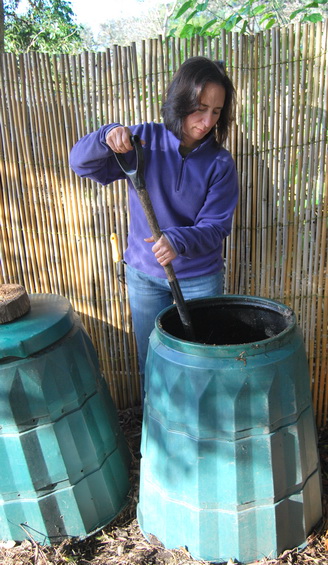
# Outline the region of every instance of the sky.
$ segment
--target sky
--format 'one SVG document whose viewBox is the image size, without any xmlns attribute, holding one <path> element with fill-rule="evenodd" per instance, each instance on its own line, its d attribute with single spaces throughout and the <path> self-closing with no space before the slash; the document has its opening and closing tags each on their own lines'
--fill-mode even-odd
<svg viewBox="0 0 328 565">
<path fill-rule="evenodd" d="M 143 12 L 146 12 L 150 7 L 157 3 L 159 3 L 164 0 L 70 0 L 72 8 L 76 16 L 76 22 L 82 24 L 88 25 L 92 30 L 96 32 L 100 24 L 110 19 L 134 16 Z"/>
</svg>

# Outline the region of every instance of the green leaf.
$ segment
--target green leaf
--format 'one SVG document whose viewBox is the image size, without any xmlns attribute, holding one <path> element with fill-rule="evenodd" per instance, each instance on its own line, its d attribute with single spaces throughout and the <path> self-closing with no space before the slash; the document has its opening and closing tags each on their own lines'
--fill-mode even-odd
<svg viewBox="0 0 328 565">
<path fill-rule="evenodd" d="M 272 13 L 267 13 L 269 14 L 265 14 L 260 20 L 260 24 L 264 23 L 267 20 L 271 19 L 271 18 L 275 19 L 275 15 Z"/>
<path fill-rule="evenodd" d="M 301 9 L 298 9 L 291 13 L 290 18 L 290 19 L 294 19 L 298 14 L 303 12 L 303 8 L 299 8 Z"/>
<path fill-rule="evenodd" d="M 181 38 L 190 38 L 195 35 L 197 34 L 197 26 L 192 25 L 190 24 L 186 24 L 182 29 L 179 34 Z"/>
<path fill-rule="evenodd" d="M 218 21 L 216 17 L 208 22 L 202 27 L 200 31 L 200 35 L 202 35 L 213 25 Z"/>
<path fill-rule="evenodd" d="M 313 23 L 317 23 L 324 20 L 322 15 L 318 13 L 313 13 L 315 14 L 305 15 L 302 21 L 308 21 Z"/>
<path fill-rule="evenodd" d="M 194 0 L 188 0 L 188 1 L 184 3 L 178 11 L 175 17 L 177 19 L 183 15 L 186 11 L 192 7 L 193 7 L 194 3 L 195 3 Z"/>
<path fill-rule="evenodd" d="M 254 16 L 260 14 L 264 12 L 266 8 L 266 5 L 262 4 L 263 5 L 257 6 L 258 7 L 254 8 L 253 13 Z"/>
<path fill-rule="evenodd" d="M 252 8 L 251 4 L 248 1 L 240 10 L 239 8 L 239 13 L 244 15 L 249 16 Z"/>
<path fill-rule="evenodd" d="M 267 24 L 266 23 L 265 29 L 270 29 L 276 24 L 276 20 L 275 18 L 271 18 Z"/>
<path fill-rule="evenodd" d="M 197 10 L 195 10 L 187 17 L 186 22 L 187 23 L 198 13 Z"/>
<path fill-rule="evenodd" d="M 303 10 L 309 8 L 318 8 L 318 2 L 316 1 L 314 2 L 310 2 L 312 3 L 306 4 L 303 8 Z"/>
<path fill-rule="evenodd" d="M 242 17 L 240 15 L 236 14 L 226 20 L 223 25 L 223 29 L 227 29 L 225 30 L 229 32 L 242 20 Z"/>
<path fill-rule="evenodd" d="M 209 0 L 204 1 L 206 2 L 197 5 L 196 8 L 198 12 L 205 11 L 207 9 Z"/>
</svg>

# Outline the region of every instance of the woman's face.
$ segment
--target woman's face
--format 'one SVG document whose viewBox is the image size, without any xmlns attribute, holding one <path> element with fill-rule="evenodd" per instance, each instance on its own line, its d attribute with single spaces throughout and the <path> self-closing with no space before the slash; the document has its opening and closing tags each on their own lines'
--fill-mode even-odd
<svg viewBox="0 0 328 565">
<path fill-rule="evenodd" d="M 183 119 L 183 132 L 182 145 L 191 148 L 197 147 L 201 142 L 204 137 L 208 134 L 215 125 L 220 117 L 220 113 L 223 107 L 225 99 L 225 90 L 223 86 L 212 83 L 207 83 L 204 88 L 200 96 L 199 107 L 196 111 L 190 114 Z"/>
</svg>

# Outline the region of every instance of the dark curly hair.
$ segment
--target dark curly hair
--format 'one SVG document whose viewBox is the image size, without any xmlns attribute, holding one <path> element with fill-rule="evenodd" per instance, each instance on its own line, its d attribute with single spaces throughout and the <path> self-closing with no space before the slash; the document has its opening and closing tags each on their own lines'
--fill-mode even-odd
<svg viewBox="0 0 328 565">
<path fill-rule="evenodd" d="M 225 101 L 218 121 L 213 130 L 217 142 L 221 145 L 226 141 L 231 123 L 234 119 L 236 94 L 231 80 L 226 73 L 223 61 L 213 61 L 208 58 L 200 56 L 196 56 L 186 60 L 175 74 L 167 90 L 166 99 L 163 104 L 161 109 L 161 113 L 166 128 L 171 131 L 178 139 L 182 140 L 182 133 L 183 119 L 190 114 L 197 110 L 199 106 L 200 97 L 207 83 L 215 83 L 225 88 Z"/>
</svg>

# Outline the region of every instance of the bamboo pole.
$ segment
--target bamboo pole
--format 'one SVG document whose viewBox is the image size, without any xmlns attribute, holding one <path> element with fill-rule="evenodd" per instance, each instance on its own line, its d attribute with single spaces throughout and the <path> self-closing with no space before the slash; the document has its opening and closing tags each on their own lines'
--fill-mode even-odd
<svg viewBox="0 0 328 565">
<path fill-rule="evenodd" d="M 254 281 L 252 293 L 260 294 L 261 268 L 262 246 L 262 194 L 265 188 L 264 179 L 265 153 L 265 125 L 267 117 L 266 90 L 265 91 L 267 67 L 265 63 L 266 52 L 264 39 L 264 34 L 260 34 L 258 45 L 259 61 L 259 76 L 257 90 L 258 95 L 257 110 L 257 123 L 256 121 L 257 131 L 256 135 L 257 141 L 257 152 L 258 156 L 257 160 L 256 183 L 256 193 L 254 211 L 254 219 L 253 223 L 255 232 L 253 239 L 252 248 L 254 245 L 253 260 L 252 262 L 254 274 Z"/>
<path fill-rule="evenodd" d="M 320 147 L 318 165 L 318 188 L 316 228 L 316 237 L 314 241 L 316 252 L 313 270 L 314 275 L 313 288 L 317 289 L 318 299 L 312 302 L 312 319 L 315 326 L 315 333 L 311 350 L 312 356 L 310 366 L 310 372 L 313 376 L 313 385 L 312 392 L 319 425 L 323 425 L 327 420 L 328 410 L 327 406 L 328 398 L 327 389 L 323 385 L 322 375 L 326 374 L 328 365 L 327 360 L 328 352 L 327 339 L 328 317 L 328 278 L 327 274 L 328 258 L 327 233 L 328 203 L 328 176 L 326 142 L 328 102 L 328 87 L 326 70 L 328 59 L 327 51 L 328 43 L 328 26 L 326 22 L 323 33 L 325 49 L 318 49 L 321 61 L 319 74 L 321 87 L 321 92 L 318 102 L 318 123 L 321 127 L 317 140 Z M 319 240 L 322 245 L 317 245 Z"/>
<path fill-rule="evenodd" d="M 290 189 L 290 177 L 292 145 L 291 141 L 286 144 L 284 165 L 280 164 L 280 183 L 282 195 L 280 207 L 279 222 L 281 226 L 279 233 L 280 241 L 278 240 L 277 250 L 278 256 L 281 255 L 281 263 L 279 263 L 279 275 L 276 276 L 275 285 L 275 294 L 282 302 L 285 298 L 286 292 L 287 267 L 288 255 L 290 251 L 289 244 L 290 239 L 289 224 L 289 220 L 291 212 L 292 192 Z M 283 31 L 282 62 L 282 92 L 288 92 L 287 99 L 287 105 L 283 104 L 283 110 L 281 114 L 281 129 L 284 133 L 280 138 L 279 143 L 282 148 L 286 140 L 291 140 L 293 128 L 293 93 L 291 88 L 288 88 L 288 84 L 294 84 L 294 66 L 291 60 L 289 60 L 294 49 L 293 40 L 294 35 L 290 33 L 291 27 L 287 36 L 286 30 Z M 286 123 L 286 129 L 283 128 Z"/>
<path fill-rule="evenodd" d="M 154 103 L 153 84 L 152 80 L 153 64 L 153 44 L 152 40 L 147 40 L 147 49 L 148 55 L 146 59 L 146 63 L 147 65 L 146 70 L 147 92 L 148 101 L 147 114 L 147 121 L 152 121 L 154 114 Z"/>
<path fill-rule="evenodd" d="M 129 94 L 129 100 L 131 101 L 130 108 L 130 123 L 133 124 L 139 123 L 136 121 L 135 112 L 136 106 L 134 103 L 134 69 L 132 57 L 133 55 L 133 44 L 128 50 L 127 55 L 127 75 Z"/>
<path fill-rule="evenodd" d="M 0 161 L 1 181 L 1 220 L 0 225 L 2 236 L 1 243 L 1 264 L 3 281 L 10 283 L 17 283 L 23 280 L 20 262 L 15 260 L 16 256 L 16 247 L 14 235 L 12 215 L 13 210 L 11 206 L 11 180 L 12 176 L 11 165 L 8 153 L 8 148 L 10 147 L 9 128 L 9 124 L 10 114 L 7 101 L 6 75 L 7 55 L 0 54 L 1 61 L 0 90 L 0 94 L 1 122 L 2 126 L 0 130 L 1 138 L 1 157 Z"/>
<path fill-rule="evenodd" d="M 20 100 L 20 95 L 14 91 L 15 81 L 12 75 L 13 61 L 14 57 L 12 53 L 8 55 L 7 62 L 3 69 L 4 73 L 5 87 L 8 93 L 7 103 L 9 108 L 8 117 L 8 130 L 6 133 L 4 148 L 4 154 L 9 166 L 8 170 L 9 174 L 8 181 L 8 211 L 10 215 L 10 222 L 13 232 L 14 253 L 12 260 L 19 262 L 18 276 L 18 280 L 14 281 L 21 284 L 25 281 L 27 286 L 32 289 L 34 285 L 32 275 L 27 266 L 26 247 L 24 239 L 24 233 L 26 230 L 26 220 L 21 195 L 21 181 L 18 160 L 19 162 L 17 139 L 17 135 L 20 127 L 16 127 L 17 117 L 16 99 Z"/>
<path fill-rule="evenodd" d="M 256 254 L 257 244 L 256 235 L 257 231 L 256 226 L 256 215 L 253 211 L 257 208 L 258 180 L 257 174 L 259 166 L 259 160 L 258 156 L 259 150 L 259 144 L 258 125 L 260 120 L 259 109 L 259 97 L 258 93 L 259 77 L 259 36 L 255 36 L 254 40 L 254 73 L 253 77 L 254 81 L 253 102 L 254 121 L 252 159 L 253 157 L 252 182 L 253 187 L 251 208 L 252 210 L 251 224 L 250 259 L 251 269 L 249 286 L 251 295 L 256 294 L 256 280 L 255 276 L 256 270 L 254 267 L 256 264 Z"/>
<path fill-rule="evenodd" d="M 238 236 L 236 228 L 237 220 L 236 222 L 237 212 L 234 214 L 231 233 L 225 242 L 226 275 L 225 278 L 225 292 L 238 292 L 237 287 L 237 283 L 235 279 L 236 269 L 236 249 Z M 238 150 L 237 143 L 237 125 L 235 120 L 231 128 L 227 147 L 230 151 L 236 163 Z M 235 57 L 229 59 L 229 73 L 236 91 L 237 91 L 238 64 Z M 208 55 L 216 59 L 220 59 L 218 39 L 216 37 L 214 48 L 214 55 L 212 55 L 212 47 L 210 39 L 207 43 L 208 47 Z M 237 54 L 237 36 L 234 36 L 234 43 L 235 51 Z M 237 97 L 236 104 L 238 108 L 239 103 L 238 94 Z"/>
<path fill-rule="evenodd" d="M 267 195 L 265 203 L 265 221 L 264 225 L 265 233 L 265 244 L 263 269 L 264 275 L 261 287 L 261 294 L 265 296 L 270 295 L 271 289 L 271 270 L 270 266 L 272 262 L 272 246 L 273 234 L 274 216 L 275 210 L 274 203 L 276 203 L 277 197 L 274 175 L 275 147 L 275 119 L 276 97 L 277 80 L 276 73 L 277 68 L 276 64 L 277 54 L 277 36 L 276 31 L 273 27 L 270 34 L 271 44 L 270 71 L 268 109 L 268 128 L 267 149 L 268 153 L 267 168 Z"/>
<path fill-rule="evenodd" d="M 158 80 L 159 84 L 159 92 L 158 92 L 160 107 L 161 107 L 165 98 L 166 91 L 165 76 L 165 62 L 164 51 L 163 46 L 164 48 L 163 42 L 161 36 L 159 39 L 159 44 L 158 67 L 158 72 L 159 76 Z M 159 115 L 159 119 L 160 121 L 160 117 Z"/>
<path fill-rule="evenodd" d="M 248 134 L 247 129 L 247 87 L 246 74 L 244 66 L 245 62 L 246 38 L 242 35 L 239 40 L 239 49 L 240 57 L 239 62 L 240 82 L 241 102 L 239 118 L 241 130 L 243 133 L 240 137 L 239 156 L 239 166 L 237 163 L 237 167 L 241 172 L 240 213 L 241 228 L 240 235 L 240 244 L 241 248 L 240 261 L 240 265 L 239 284 L 244 288 L 247 294 L 246 265 L 247 243 L 246 244 L 247 230 L 247 202 L 248 198 L 247 183 L 248 178 L 247 171 L 247 150 L 248 142 L 247 138 Z"/>
<path fill-rule="evenodd" d="M 64 294 L 63 280 L 61 264 L 62 260 L 60 249 L 60 244 L 58 224 L 56 210 L 57 194 L 59 190 L 58 175 L 56 174 L 57 168 L 57 160 L 56 139 L 53 135 L 56 127 L 54 117 L 55 114 L 52 102 L 51 91 L 51 72 L 49 72 L 49 55 L 40 55 L 39 63 L 41 68 L 40 75 L 43 85 L 44 104 L 42 110 L 38 115 L 42 115 L 42 122 L 46 123 L 49 122 L 49 128 L 45 124 L 43 136 L 43 158 L 45 163 L 45 181 L 47 189 L 45 192 L 47 200 L 48 212 L 47 223 L 46 227 L 48 234 L 48 239 L 52 241 L 52 246 L 48 245 L 52 251 L 47 266 L 51 274 L 50 291 L 56 294 Z"/>
<path fill-rule="evenodd" d="M 245 86 L 247 89 L 247 98 L 248 102 L 247 107 L 247 121 L 246 125 L 247 129 L 247 143 L 246 148 L 247 160 L 246 164 L 247 170 L 247 183 L 246 187 L 247 195 L 246 222 L 245 258 L 246 264 L 245 274 L 247 289 L 248 294 L 250 290 L 251 270 L 251 253 L 252 231 L 252 219 L 253 215 L 252 210 L 253 201 L 252 197 L 253 191 L 253 151 L 255 139 L 253 126 L 254 120 L 253 107 L 254 109 L 254 81 L 253 77 L 254 61 L 254 49 L 255 41 L 254 37 L 249 37 L 248 42 L 248 60 L 245 72 Z"/>
<path fill-rule="evenodd" d="M 24 79 L 24 67 L 22 57 L 20 57 L 20 78 L 18 75 L 18 71 L 16 62 L 12 57 L 10 58 L 12 78 L 11 82 L 16 85 L 16 95 L 11 91 L 11 100 L 20 100 L 19 109 L 12 107 L 12 113 L 14 120 L 14 126 L 15 132 L 24 131 L 24 136 L 18 135 L 15 142 L 16 143 L 18 156 L 18 171 L 21 183 L 21 187 L 19 191 L 19 199 L 21 202 L 21 209 L 20 213 L 22 224 L 22 229 L 25 234 L 24 239 L 27 245 L 25 244 L 28 275 L 27 279 L 29 291 L 39 290 L 40 286 L 37 273 L 40 265 L 40 257 L 37 234 L 37 226 L 35 218 L 33 201 L 30 197 L 29 174 L 31 167 L 26 168 L 24 163 L 31 162 L 30 147 L 28 129 L 25 125 L 26 123 L 26 97 Z M 26 193 L 29 206 L 24 206 L 24 193 Z"/>
<path fill-rule="evenodd" d="M 70 256 L 66 234 L 66 226 L 65 211 L 63 203 L 62 194 L 61 173 L 63 160 L 62 155 L 59 151 L 60 127 L 61 122 L 60 113 L 56 96 L 56 88 L 53 77 L 56 64 L 56 59 L 51 60 L 48 56 L 45 61 L 45 69 L 44 73 L 47 78 L 47 82 L 49 86 L 48 93 L 48 104 L 51 109 L 51 122 L 52 126 L 49 132 L 50 136 L 53 175 L 53 193 L 54 211 L 59 248 L 58 253 L 58 262 L 59 282 L 58 291 L 64 295 L 69 292 L 70 284 L 70 276 L 69 267 Z"/>
<path fill-rule="evenodd" d="M 285 289 L 285 295 L 290 305 L 292 305 L 293 281 L 293 268 L 295 256 L 295 247 L 294 228 L 297 186 L 298 152 L 298 133 L 300 114 L 299 110 L 301 106 L 299 98 L 301 75 L 300 61 L 301 35 L 301 27 L 298 23 L 293 33 L 295 40 L 294 51 L 293 72 L 294 88 L 291 96 L 292 100 L 289 110 L 292 115 L 292 150 L 290 176 L 290 210 L 288 220 L 289 224 L 288 237 L 287 259 Z"/>
<path fill-rule="evenodd" d="M 288 155 L 289 149 L 286 143 L 287 136 L 288 120 L 286 109 L 286 97 L 282 94 L 287 92 L 287 44 L 286 29 L 281 29 L 279 41 L 277 48 L 277 54 L 279 58 L 278 68 L 280 69 L 279 76 L 279 99 L 275 113 L 276 117 L 275 132 L 275 142 L 277 146 L 276 155 L 275 183 L 277 184 L 277 206 L 274 223 L 275 225 L 275 244 L 273 247 L 274 259 L 271 263 L 272 291 L 272 295 L 281 299 L 280 284 L 284 258 L 284 235 L 285 215 L 288 210 L 288 196 L 284 180 L 285 171 L 288 167 L 289 161 Z"/>
<path fill-rule="evenodd" d="M 295 188 L 294 224 L 294 234 L 292 276 L 293 277 L 292 284 L 293 306 L 298 316 L 300 300 L 300 265 L 302 254 L 301 244 L 302 240 L 302 234 L 300 226 L 302 224 L 303 206 L 302 198 L 304 198 L 304 182 L 302 185 L 302 173 L 305 169 L 304 164 L 304 152 L 306 151 L 305 128 L 299 128 L 298 140 L 297 144 L 299 149 L 297 160 L 298 167 L 297 172 L 297 180 Z M 306 69 L 308 54 L 308 47 L 307 26 L 303 26 L 303 33 L 302 43 L 303 51 L 303 64 L 301 69 L 300 92 L 300 112 L 299 119 L 302 124 L 306 123 L 305 117 L 306 113 L 305 107 L 306 75 Z"/>
<path fill-rule="evenodd" d="M 142 76 L 141 83 L 142 105 L 142 112 L 144 120 L 147 121 L 147 99 L 146 78 L 146 42 L 143 40 L 141 44 L 142 53 L 141 54 L 141 78 Z"/>
<path fill-rule="evenodd" d="M 236 121 L 238 130 L 236 150 L 236 156 L 235 158 L 239 182 L 239 201 L 235 213 L 236 224 L 239 226 L 238 237 L 236 241 L 236 260 L 234 266 L 234 276 L 235 280 L 234 291 L 239 293 L 239 288 L 242 288 L 241 277 L 241 255 L 242 229 L 242 184 L 243 180 L 242 173 L 242 136 L 238 133 L 242 131 L 242 105 L 243 101 L 242 96 L 242 85 L 240 81 L 241 58 L 237 34 L 234 34 L 235 56 L 234 64 L 237 72 L 234 77 L 234 83 L 237 94 L 238 100 L 236 116 Z M 231 68 L 232 56 L 232 48 L 226 49 L 226 45 L 224 43 L 225 60 Z"/>
<path fill-rule="evenodd" d="M 86 295 L 85 290 L 82 286 L 83 282 L 81 270 L 79 263 L 78 239 L 75 235 L 80 233 L 77 216 L 74 209 L 75 195 L 70 189 L 71 185 L 70 180 L 70 169 L 65 165 L 62 169 L 62 181 L 66 189 L 63 194 L 65 201 L 65 210 L 66 222 L 70 251 L 70 267 L 73 271 L 71 279 L 71 300 L 78 312 L 84 313 L 84 308 L 83 297 Z M 62 54 L 59 59 L 59 71 L 61 79 L 61 90 L 58 91 L 60 105 L 62 109 L 60 131 L 61 144 L 60 149 L 61 154 L 66 157 L 65 161 L 67 162 L 68 154 L 72 144 L 71 144 L 66 132 L 63 127 L 69 124 L 69 115 L 68 102 L 66 96 L 66 79 L 65 58 Z"/>
<path fill-rule="evenodd" d="M 315 374 L 315 382 L 317 389 L 316 399 L 318 396 L 317 409 L 317 420 L 321 426 L 325 426 L 328 418 L 328 388 L 326 382 L 326 378 L 328 366 L 328 303 L 328 275 L 327 271 L 328 263 L 327 234 L 328 206 L 328 159 L 326 155 L 326 170 L 324 200 L 324 206 L 323 206 L 325 221 L 322 233 L 322 239 L 324 247 L 326 251 L 326 261 L 323 257 L 322 265 L 326 265 L 320 269 L 320 283 L 319 290 L 318 311 L 322 320 L 322 333 L 319 337 L 317 333 L 318 345 L 318 351 L 322 358 L 317 359 L 317 366 L 318 370 Z M 328 111 L 327 93 L 326 89 L 326 103 L 325 107 Z M 321 350 L 320 347 L 320 341 L 321 343 Z"/>
<path fill-rule="evenodd" d="M 320 231 L 321 227 L 319 206 L 322 201 L 322 190 L 318 183 L 318 175 L 317 177 L 319 155 L 318 151 L 320 142 L 321 126 L 323 115 L 319 109 L 322 104 L 322 99 L 320 95 L 319 83 L 324 84 L 324 77 L 320 68 L 320 52 L 322 32 L 317 34 L 318 28 L 321 29 L 321 24 L 315 27 L 311 26 L 315 35 L 314 40 L 314 59 L 312 80 L 313 88 L 310 135 L 311 143 L 309 154 L 310 163 L 309 172 L 309 185 L 312 190 L 308 190 L 308 194 L 313 193 L 307 208 L 307 216 L 306 235 L 309 242 L 308 275 L 305 290 L 307 298 L 306 325 L 308 336 L 307 349 L 311 374 L 314 372 L 314 355 L 316 323 L 315 314 L 313 308 L 313 282 L 319 267 L 319 262 L 318 247 L 316 244 L 316 237 L 320 238 Z"/>
<path fill-rule="evenodd" d="M 55 130 L 56 146 L 59 158 L 58 162 L 58 166 L 60 177 L 60 194 L 58 194 L 59 201 L 57 209 L 59 214 L 61 229 L 62 229 L 64 246 L 63 245 L 66 261 L 61 267 L 66 270 L 64 277 L 66 286 L 66 296 L 70 301 L 74 301 L 74 272 L 72 268 L 73 262 L 73 251 L 70 242 L 66 210 L 67 210 L 67 194 L 65 189 L 67 182 L 62 182 L 65 177 L 65 166 L 64 155 L 66 155 L 65 146 L 65 122 L 60 94 L 61 88 L 58 67 L 58 57 L 52 56 L 52 69 L 54 88 L 53 94 L 54 98 L 54 108 L 56 109 Z"/>
</svg>

